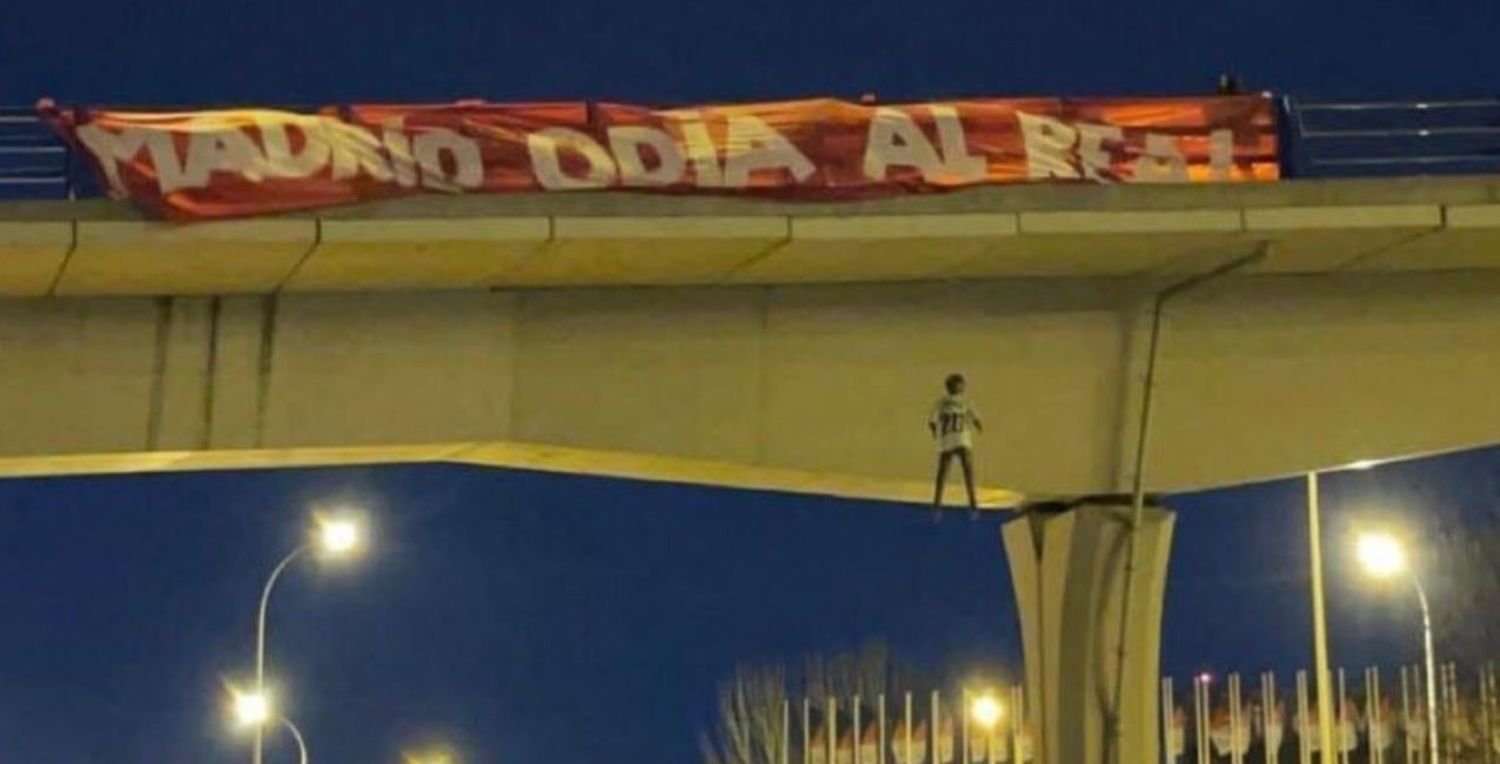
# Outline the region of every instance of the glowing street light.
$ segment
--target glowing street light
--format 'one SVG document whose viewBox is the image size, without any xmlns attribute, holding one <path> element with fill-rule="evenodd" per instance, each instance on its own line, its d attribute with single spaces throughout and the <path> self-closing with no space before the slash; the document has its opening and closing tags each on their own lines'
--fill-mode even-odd
<svg viewBox="0 0 1500 764">
<path fill-rule="evenodd" d="M 455 756 L 451 751 L 444 749 L 437 749 L 420 753 L 403 755 L 403 764 L 456 764 L 457 760 Z"/>
<path fill-rule="evenodd" d="M 978 697 L 971 703 L 970 716 L 979 727 L 987 731 L 993 730 L 1004 715 L 1004 707 L 992 694 L 986 694 Z"/>
<path fill-rule="evenodd" d="M 1409 571 L 1406 550 L 1397 538 L 1387 533 L 1364 533 L 1359 536 L 1356 543 L 1356 554 L 1361 566 L 1367 574 L 1378 579 L 1390 579 Z M 1426 674 L 1428 743 L 1433 764 L 1439 764 L 1440 758 L 1438 739 L 1435 668 L 1435 661 L 1429 604 L 1425 591 L 1415 573 L 1411 573 L 1410 579 L 1417 593 L 1422 615 Z"/>
<path fill-rule="evenodd" d="M 319 515 L 314 517 L 315 525 L 311 538 L 288 553 L 271 572 L 263 588 L 260 600 L 257 621 L 255 664 L 255 692 L 261 696 L 265 695 L 265 658 L 267 635 L 267 614 L 271 594 L 281 575 L 289 565 L 308 552 L 316 550 L 326 559 L 347 558 L 358 552 L 363 545 L 364 533 L 361 524 L 352 516 L 331 516 Z M 252 753 L 252 764 L 262 764 L 263 742 L 262 725 L 256 727 Z M 300 733 L 293 733 L 298 738 L 300 743 Z"/>
<path fill-rule="evenodd" d="M 362 541 L 362 530 L 359 524 L 351 519 L 319 519 L 316 538 L 319 548 L 324 554 L 335 557 L 346 556 L 358 550 Z"/>
<path fill-rule="evenodd" d="M 263 726 L 271 717 L 271 703 L 267 694 L 258 691 L 244 692 L 231 691 L 231 711 L 237 725 L 248 728 Z"/>
<path fill-rule="evenodd" d="M 308 750 L 302 733 L 288 718 L 276 714 L 269 695 L 261 691 L 241 691 L 231 688 L 231 697 L 230 710 L 236 725 L 242 728 L 253 728 L 258 738 L 268 723 L 274 720 L 286 728 L 293 738 L 298 748 L 300 764 L 309 764 Z"/>
<path fill-rule="evenodd" d="M 1404 547 L 1391 535 L 1380 533 L 1365 533 L 1358 538 L 1356 546 L 1357 556 L 1361 566 L 1367 573 L 1376 578 L 1387 579 L 1404 572 L 1408 567 Z"/>
</svg>

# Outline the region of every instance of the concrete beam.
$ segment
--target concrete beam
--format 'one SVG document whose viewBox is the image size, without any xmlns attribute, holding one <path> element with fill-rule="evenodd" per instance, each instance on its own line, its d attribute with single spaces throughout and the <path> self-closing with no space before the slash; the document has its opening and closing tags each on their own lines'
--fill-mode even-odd
<svg viewBox="0 0 1500 764">
<path fill-rule="evenodd" d="M 506 283 L 540 253 L 553 234 L 551 220 L 543 217 L 440 220 L 321 220 L 317 245 L 309 249 L 308 256 L 280 285 L 287 291 L 391 291 L 422 288 L 439 289 L 479 288 Z"/>
<path fill-rule="evenodd" d="M 316 239 L 315 221 L 279 218 L 217 222 L 211 225 L 189 226 L 133 221 L 79 221 L 78 242 L 52 292 L 57 295 L 166 295 L 262 293 L 276 289 L 311 249 Z"/>
<path fill-rule="evenodd" d="M 1134 279 L 1021 279 L 887 284 L 377 293 L 184 298 L 0 300 L 0 407 L 8 412 L 0 455 L 16 457 L 155 450 L 380 446 L 442 442 L 514 441 L 926 483 L 934 457 L 923 423 L 944 374 L 963 370 L 972 380 L 971 396 L 989 426 L 975 455 L 983 481 L 1033 495 L 1109 493 L 1128 483 L 1140 370 L 1139 310 L 1150 289 Z M 1315 467 L 1488 444 L 1497 440 L 1500 327 L 1500 271 L 1232 278 L 1171 303 L 1162 334 L 1157 417 L 1146 485 L 1153 490 L 1188 489 L 1277 476 Z"/>
<path fill-rule="evenodd" d="M 808 472 L 743 464 L 509 442 L 472 442 L 413 445 L 199 451 L 168 451 L 26 457 L 0 457 L 0 478 L 80 475 L 231 470 L 395 464 L 442 463 L 700 485 L 908 503 L 925 503 L 930 497 L 930 486 L 920 481 L 885 480 L 868 476 Z M 1014 509 L 1023 498 L 1015 492 L 996 488 L 982 488 L 979 492 L 981 504 L 986 510 Z"/>
<path fill-rule="evenodd" d="M 68 221 L 50 222 L 0 222 L 0 267 L 0 297 L 40 297 L 49 294 L 65 262 L 73 251 L 77 231 L 74 223 Z"/>
<path fill-rule="evenodd" d="M 42 286 L 64 295 L 191 294 L 482 288 L 500 286 L 576 286 L 761 284 L 1037 277 L 1145 276 L 1165 269 L 1194 270 L 1231 251 L 1270 244 L 1259 272 L 1309 274 L 1345 270 L 1432 270 L 1500 268 L 1500 231 L 1486 211 L 1500 186 L 1485 178 L 1438 181 L 1345 181 L 1145 187 L 1023 186 L 838 204 L 783 204 L 739 199 L 612 194 L 569 194 L 405 199 L 289 217 L 180 226 L 143 222 L 129 207 L 87 202 L 1 205 L 0 292 L 21 296 L 42 294 Z"/>
<path fill-rule="evenodd" d="M 922 420 L 943 374 L 964 370 L 992 427 L 977 455 L 986 480 L 1030 493 L 1088 494 L 1116 490 L 1129 479 L 1132 407 L 1139 394 L 1141 307 L 1162 273 L 1197 273 L 1262 242 L 1271 242 L 1271 274 L 1229 279 L 1173 304 L 1164 327 L 1158 431 L 1147 481 L 1156 490 L 1210 486 L 1352 461 L 1484 444 L 1497 439 L 1500 315 L 1500 180 L 1308 183 L 1146 189 L 1031 187 L 827 206 L 598 194 L 398 201 L 301 216 L 178 227 L 140 221 L 126 208 L 94 202 L 0 205 L 0 289 L 16 295 L 89 294 L 77 299 L 0 301 L 0 406 L 9 413 L 0 455 L 25 456 L 157 450 L 397 445 L 430 442 L 518 441 L 924 482 L 933 466 Z M 671 284 L 671 288 L 577 288 L 585 284 Z M 879 283 L 820 285 L 845 278 Z M 492 290 L 520 285 L 574 288 Z"/>
<path fill-rule="evenodd" d="M 1253 268 L 1257 273 L 1322 273 L 1352 267 L 1376 253 L 1411 242 L 1444 226 L 1444 210 L 1440 205 L 1410 205 L 1273 207 L 1245 210 L 1245 226 L 1250 237 L 1270 242 L 1268 256 Z"/>
<path fill-rule="evenodd" d="M 734 272 L 788 240 L 791 235 L 787 219 L 763 217 L 694 217 L 668 219 L 641 217 L 555 217 L 552 240 L 541 256 L 529 261 L 509 279 L 513 285 L 668 284 L 716 283 L 726 281 Z"/>
<path fill-rule="evenodd" d="M 931 279 L 945 277 L 1003 241 L 1019 234 L 1019 221 L 1015 213 L 977 214 L 945 215 L 879 215 L 791 218 L 790 240 L 734 272 L 731 278 L 736 282 L 763 284 Z"/>
</svg>

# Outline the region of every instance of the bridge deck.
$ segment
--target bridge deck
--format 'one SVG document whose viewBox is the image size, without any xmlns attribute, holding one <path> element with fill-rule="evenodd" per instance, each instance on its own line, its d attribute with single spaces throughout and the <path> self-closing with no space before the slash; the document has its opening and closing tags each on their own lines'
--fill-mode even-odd
<svg viewBox="0 0 1500 764">
<path fill-rule="evenodd" d="M 1270 255 L 1256 267 L 1273 273 L 1374 272 L 1500 268 L 1500 178 L 1469 177 L 1301 181 L 1247 185 L 994 187 L 943 195 L 895 198 L 848 204 L 789 205 L 742 199 L 610 194 L 570 194 L 417 198 L 326 211 L 316 216 L 275 217 L 182 226 L 144 221 L 125 204 L 107 201 L 10 203 L 0 206 L 0 294 L 13 296 L 261 293 L 275 291 L 352 291 L 661 284 L 761 284 L 1023 277 L 1141 276 L 1168 270 L 1192 270 L 1265 242 Z"/>
</svg>

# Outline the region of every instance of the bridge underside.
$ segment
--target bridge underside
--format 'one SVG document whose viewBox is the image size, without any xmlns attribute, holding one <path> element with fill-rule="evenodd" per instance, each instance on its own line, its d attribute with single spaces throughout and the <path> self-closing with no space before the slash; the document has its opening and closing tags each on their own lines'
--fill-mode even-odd
<svg viewBox="0 0 1500 764">
<path fill-rule="evenodd" d="M 612 195 L 419 199 L 292 217 L 174 227 L 141 221 L 115 203 L 16 204 L 0 208 L 0 342 L 0 449 L 6 474 L 232 463 L 283 464 L 470 448 L 526 451 L 518 442 L 620 453 L 609 459 L 667 457 L 720 464 L 717 481 L 763 488 L 831 480 L 846 495 L 919 498 L 932 465 L 923 422 L 944 373 L 965 370 L 989 429 L 979 445 L 979 466 L 997 505 L 1024 493 L 1101 493 L 1129 484 L 1150 298 L 1162 285 L 1264 247 L 1266 256 L 1243 272 L 1184 296 L 1167 307 L 1148 486 L 1156 491 L 1224 484 L 1350 461 L 1471 446 L 1500 441 L 1500 184 L 1486 179 L 1283 183 L 1208 187 L 1028 187 L 832 206 Z"/>
<path fill-rule="evenodd" d="M 818 473 L 707 460 L 507 442 L 475 442 L 402 446 L 166 451 L 24 457 L 0 457 L 0 478 L 13 478 L 171 472 L 217 471 L 298 467 L 335 467 L 410 464 L 442 464 L 524 470 L 804 494 L 853 499 L 914 503 L 930 501 L 932 485 L 921 481 L 884 479 L 861 475 Z M 1008 509 L 1018 507 L 1025 497 L 1002 489 L 986 488 L 979 491 L 980 504 L 986 509 Z"/>
</svg>

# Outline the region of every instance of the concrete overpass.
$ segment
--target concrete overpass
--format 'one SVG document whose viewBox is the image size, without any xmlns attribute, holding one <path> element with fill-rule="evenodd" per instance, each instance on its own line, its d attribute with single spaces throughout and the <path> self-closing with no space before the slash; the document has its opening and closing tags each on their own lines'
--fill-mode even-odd
<svg viewBox="0 0 1500 764">
<path fill-rule="evenodd" d="M 1163 284 L 1266 246 L 1268 255 L 1245 272 L 1185 296 L 1167 308 L 1148 489 L 1182 489 L 1248 480 L 1360 459 L 1464 447 L 1500 440 L 1500 180 L 1465 178 L 1167 187 L 1031 186 L 834 205 L 614 194 L 423 198 L 289 217 L 178 226 L 146 222 L 117 202 L 11 203 L 0 213 L 0 390 L 0 449 L 8 475 L 144 466 L 298 463 L 505 453 L 514 464 L 604 450 L 600 463 L 722 482 L 917 498 L 932 461 L 922 422 L 943 374 L 962 369 L 991 428 L 978 454 L 993 504 L 1013 501 L 1014 492 L 1078 494 L 1119 490 L 1131 481 L 1134 417 L 1144 360 L 1142 310 Z"/>
<path fill-rule="evenodd" d="M 999 188 L 835 206 L 619 195 L 424 198 L 302 216 L 176 227 L 142 221 L 112 202 L 30 203 L 0 208 L 0 373 L 0 476 L 406 461 L 447 461 L 920 501 L 933 460 L 922 422 L 944 373 L 963 369 L 990 427 L 978 454 L 989 506 L 1013 505 L 1024 495 L 1107 494 L 1130 486 L 1152 307 L 1164 286 L 1258 255 L 1249 265 L 1170 302 L 1157 355 L 1154 433 L 1144 483 L 1152 491 L 1226 484 L 1363 459 L 1458 448 L 1500 441 L 1500 180 L 1305 181 L 1249 186 Z M 1028 706 L 1046 761 L 1155 761 L 1160 612 L 1172 528 L 1170 514 L 1151 508 L 1134 534 L 1120 507 L 1103 498 L 1004 525 L 1025 646 Z"/>
</svg>

